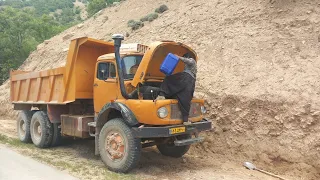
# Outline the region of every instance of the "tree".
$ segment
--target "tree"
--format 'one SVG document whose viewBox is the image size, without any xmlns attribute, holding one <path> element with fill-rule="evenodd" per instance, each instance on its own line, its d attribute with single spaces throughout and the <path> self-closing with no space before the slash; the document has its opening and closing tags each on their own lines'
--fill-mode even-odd
<svg viewBox="0 0 320 180">
<path fill-rule="evenodd" d="M 9 71 L 11 68 L 15 69 L 19 67 L 22 63 L 28 56 L 30 52 L 34 50 L 38 44 L 60 32 L 66 27 L 62 26 L 51 17 L 47 15 L 44 15 L 40 17 L 36 17 L 35 12 L 29 9 L 21 10 L 8 7 L 0 10 L 0 84 L 9 77 Z"/>
<path fill-rule="evenodd" d="M 0 85 L 8 78 L 10 69 L 17 69 L 28 56 L 30 52 L 34 50 L 38 44 L 61 32 L 81 20 L 81 17 L 79 20 L 79 10 L 74 10 L 73 0 L 0 0 L 0 75 Z M 55 12 L 59 9 L 63 10 L 61 14 L 55 13 L 55 18 L 49 15 L 50 12 Z"/>
<path fill-rule="evenodd" d="M 37 42 L 41 42 L 52 37 L 53 36 L 64 30 L 65 27 L 61 25 L 56 21 L 55 22 L 54 18 L 48 15 L 44 15 L 40 18 L 36 18 L 34 19 L 32 25 L 29 27 L 33 29 L 33 35 L 37 41 Z"/>
<path fill-rule="evenodd" d="M 32 34 L 32 29 L 30 28 L 32 25 L 32 12 L 27 10 L 25 11 L 19 11 L 15 9 L 11 8 L 5 8 L 0 14 L 0 35 L 1 39 L 0 44 L 1 74 L 0 82 L 8 77 L 8 72 L 10 68 L 14 68 L 21 64 L 24 60 L 31 50 L 33 50 L 36 43 L 36 41 L 29 35 Z"/>
<path fill-rule="evenodd" d="M 89 15 L 90 16 L 94 15 L 96 13 L 101 10 L 101 9 L 106 8 L 106 1 L 104 0 L 90 0 L 89 3 L 87 10 Z"/>
<path fill-rule="evenodd" d="M 107 5 L 111 5 L 115 2 L 119 2 L 121 0 L 106 0 L 107 4 Z"/>
<path fill-rule="evenodd" d="M 67 8 L 63 9 L 61 14 L 59 18 L 59 22 L 63 24 L 67 24 L 65 25 L 72 24 L 74 21 L 76 16 L 75 16 L 76 14 L 72 11 L 74 10 L 70 8 Z"/>
</svg>

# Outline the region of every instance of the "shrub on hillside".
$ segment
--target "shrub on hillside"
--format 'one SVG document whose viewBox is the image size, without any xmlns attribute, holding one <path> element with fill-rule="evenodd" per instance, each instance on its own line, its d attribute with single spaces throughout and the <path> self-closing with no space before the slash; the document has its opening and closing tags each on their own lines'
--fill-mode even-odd
<svg viewBox="0 0 320 180">
<path fill-rule="evenodd" d="M 149 14 L 148 17 L 148 21 L 151 22 L 157 18 L 158 18 L 158 14 L 156 13 L 151 13 L 153 14 Z"/>
<path fill-rule="evenodd" d="M 127 24 L 130 28 L 132 24 L 135 23 L 135 20 L 129 20 L 127 23 Z"/>
<path fill-rule="evenodd" d="M 160 14 L 168 10 L 168 7 L 165 5 L 161 5 L 159 8 L 155 9 L 155 12 L 160 13 Z"/>
<path fill-rule="evenodd" d="M 114 2 L 116 4 L 122 0 L 105 0 L 108 6 L 110 6 L 114 5 Z"/>
<path fill-rule="evenodd" d="M 145 16 L 140 19 L 141 22 L 149 21 L 150 22 L 157 18 L 158 18 L 158 14 L 156 13 L 152 13 L 150 14 L 149 14 Z"/>
<path fill-rule="evenodd" d="M 139 19 L 141 20 L 139 21 L 143 22 L 148 21 L 148 17 L 146 16 L 143 17 Z"/>
<path fill-rule="evenodd" d="M 129 28 L 130 27 L 132 30 L 136 30 L 144 26 L 144 23 L 140 21 L 130 20 L 129 20 L 127 24 Z"/>
</svg>

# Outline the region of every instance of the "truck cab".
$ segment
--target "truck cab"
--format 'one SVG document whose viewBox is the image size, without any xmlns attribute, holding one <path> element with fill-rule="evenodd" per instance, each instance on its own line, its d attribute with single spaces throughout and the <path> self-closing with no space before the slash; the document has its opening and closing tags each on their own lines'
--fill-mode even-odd
<svg viewBox="0 0 320 180">
<path fill-rule="evenodd" d="M 193 98 L 189 115 L 190 125 L 183 125 L 180 108 L 176 99 L 155 100 L 159 93 L 161 84 L 166 76 L 160 72 L 160 65 L 168 53 L 176 54 L 181 56 L 186 53 L 191 54 L 194 59 L 198 60 L 196 53 L 189 47 L 181 43 L 170 41 L 160 41 L 152 43 L 148 46 L 140 44 L 122 44 L 123 35 L 113 35 L 114 43 L 100 41 L 89 38 L 81 38 L 73 40 L 70 45 L 66 66 L 40 72 L 31 72 L 15 71 L 11 72 L 11 99 L 15 110 L 21 110 L 17 120 L 17 128 L 19 137 L 22 142 L 33 142 L 38 148 L 47 148 L 58 144 L 62 136 L 66 136 L 78 138 L 95 138 L 95 154 L 100 156 L 102 160 L 109 169 L 116 172 L 127 172 L 136 166 L 140 158 L 141 148 L 153 146 L 157 146 L 158 150 L 164 155 L 178 158 L 184 155 L 189 149 L 191 144 L 200 142 L 204 139 L 199 136 L 200 132 L 212 129 L 212 122 L 204 118 L 206 112 L 203 99 Z M 180 61 L 173 73 L 183 72 L 184 64 Z"/>
</svg>

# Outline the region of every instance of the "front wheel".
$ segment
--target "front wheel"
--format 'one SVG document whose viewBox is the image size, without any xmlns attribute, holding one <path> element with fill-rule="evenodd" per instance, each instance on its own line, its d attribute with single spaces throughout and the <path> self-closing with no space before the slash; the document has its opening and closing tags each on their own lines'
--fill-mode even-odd
<svg viewBox="0 0 320 180">
<path fill-rule="evenodd" d="M 186 152 L 187 153 L 190 148 L 190 145 L 180 146 L 175 146 L 173 142 L 174 141 L 170 141 L 169 143 L 157 145 L 157 147 L 161 154 L 166 156 L 178 158 L 183 156 Z M 191 135 L 187 134 L 189 135 L 182 135 L 175 137 L 179 140 L 186 139 L 190 139 L 191 137 Z"/>
<path fill-rule="evenodd" d="M 103 127 L 99 135 L 99 150 L 101 158 L 105 165 L 111 170 L 117 172 L 125 173 L 131 170 L 137 165 L 140 158 L 141 152 L 141 141 L 139 138 L 135 138 L 131 129 L 127 124 L 125 124 L 123 118 L 116 118 L 107 122 Z"/>
</svg>

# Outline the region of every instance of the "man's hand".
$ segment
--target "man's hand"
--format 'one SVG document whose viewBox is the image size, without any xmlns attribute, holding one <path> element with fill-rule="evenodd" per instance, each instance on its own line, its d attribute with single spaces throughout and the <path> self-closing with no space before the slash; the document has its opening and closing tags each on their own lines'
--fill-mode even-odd
<svg viewBox="0 0 320 180">
<path fill-rule="evenodd" d="M 176 54 L 173 54 L 180 59 L 181 59 L 181 56 L 180 56 Z"/>
</svg>

